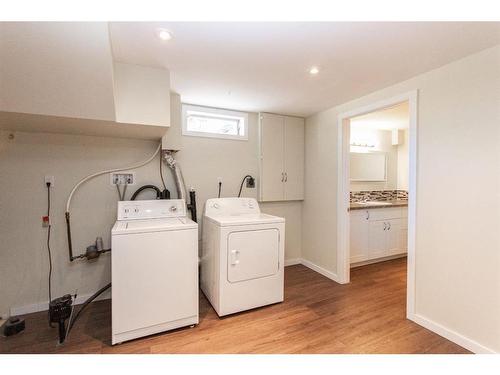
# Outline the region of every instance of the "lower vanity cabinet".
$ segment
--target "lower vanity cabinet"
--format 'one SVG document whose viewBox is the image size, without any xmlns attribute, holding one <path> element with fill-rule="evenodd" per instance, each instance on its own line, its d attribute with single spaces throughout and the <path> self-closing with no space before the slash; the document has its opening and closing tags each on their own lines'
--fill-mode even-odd
<svg viewBox="0 0 500 375">
<path fill-rule="evenodd" d="M 350 262 L 353 263 L 364 261 L 368 259 L 368 251 L 369 211 L 367 210 L 352 210 L 350 213 Z"/>
<path fill-rule="evenodd" d="M 393 208 L 383 208 L 360 210 L 352 210 L 350 213 L 350 264 L 396 255 L 407 253 L 407 207 L 395 207 Z"/>
</svg>

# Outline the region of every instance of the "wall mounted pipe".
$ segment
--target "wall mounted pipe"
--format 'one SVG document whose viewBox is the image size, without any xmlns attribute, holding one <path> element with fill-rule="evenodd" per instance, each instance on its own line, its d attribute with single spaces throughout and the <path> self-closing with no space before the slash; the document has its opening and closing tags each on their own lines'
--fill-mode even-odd
<svg viewBox="0 0 500 375">
<path fill-rule="evenodd" d="M 68 246 L 69 258 L 71 262 L 77 259 L 85 258 L 86 254 L 82 254 L 75 256 L 73 254 L 72 241 L 70 219 L 70 207 L 72 198 L 77 189 L 84 183 L 91 179 L 99 176 L 105 174 L 127 170 L 136 169 L 141 167 L 151 162 L 157 155 L 161 148 L 161 142 L 154 152 L 149 158 L 144 161 L 131 166 L 124 167 L 111 169 L 98 172 L 87 176 L 81 180 L 74 186 L 69 195 L 66 205 L 66 211 L 65 213 L 68 242 Z M 112 249 L 105 249 L 98 252 L 100 256 L 100 254 L 111 250 Z"/>
</svg>

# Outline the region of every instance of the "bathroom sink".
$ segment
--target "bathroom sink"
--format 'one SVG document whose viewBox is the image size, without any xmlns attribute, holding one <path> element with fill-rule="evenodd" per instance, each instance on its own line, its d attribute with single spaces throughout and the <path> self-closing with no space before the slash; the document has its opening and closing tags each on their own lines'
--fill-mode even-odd
<svg viewBox="0 0 500 375">
<path fill-rule="evenodd" d="M 374 206 L 385 206 L 390 205 L 392 204 L 388 202 L 374 201 L 367 201 L 365 202 L 357 202 L 358 204 Z"/>
</svg>

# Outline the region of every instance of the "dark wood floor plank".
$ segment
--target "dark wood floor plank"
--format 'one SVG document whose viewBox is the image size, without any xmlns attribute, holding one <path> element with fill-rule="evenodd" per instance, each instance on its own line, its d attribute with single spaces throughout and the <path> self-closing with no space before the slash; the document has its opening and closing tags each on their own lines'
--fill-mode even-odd
<svg viewBox="0 0 500 375">
<path fill-rule="evenodd" d="M 301 265 L 287 267 L 285 273 L 285 302 L 219 319 L 207 300 L 200 292 L 200 324 L 193 328 L 184 328 L 139 339 L 111 347 L 110 338 L 111 312 L 109 300 L 92 303 L 77 324 L 64 345 L 57 345 L 57 329 L 48 327 L 46 313 L 34 313 L 26 316 L 27 327 L 25 332 L 9 338 L 0 338 L 0 353 L 199 353 L 469 353 L 465 349 L 406 319 L 406 258 L 354 268 L 351 272 L 351 284 L 341 285 Z"/>
</svg>

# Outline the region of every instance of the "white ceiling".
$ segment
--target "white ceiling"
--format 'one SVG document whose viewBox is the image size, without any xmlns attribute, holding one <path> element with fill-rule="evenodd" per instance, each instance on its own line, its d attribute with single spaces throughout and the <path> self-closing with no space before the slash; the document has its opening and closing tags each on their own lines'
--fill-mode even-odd
<svg viewBox="0 0 500 375">
<path fill-rule="evenodd" d="M 382 130 L 403 129 L 407 129 L 409 126 L 409 102 L 403 102 L 403 103 L 387 108 L 360 116 L 352 118 L 350 122 L 351 127 L 362 129 L 375 129 Z"/>
<path fill-rule="evenodd" d="M 119 61 L 171 69 L 172 89 L 181 94 L 183 101 L 188 103 L 256 112 L 260 111 L 307 116 L 409 78 L 500 43 L 500 23 L 337 23 L 173 23 L 169 22 L 155 23 L 110 23 L 110 34 L 115 59 Z M 157 39 L 156 27 L 165 27 L 173 33 L 173 39 L 167 42 Z M 313 65 L 321 67 L 318 76 L 309 76 L 308 68 Z"/>
</svg>

